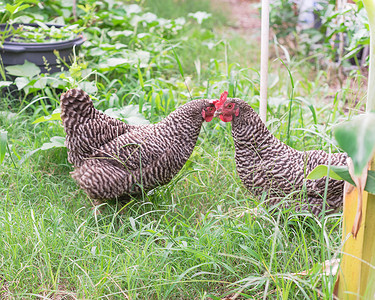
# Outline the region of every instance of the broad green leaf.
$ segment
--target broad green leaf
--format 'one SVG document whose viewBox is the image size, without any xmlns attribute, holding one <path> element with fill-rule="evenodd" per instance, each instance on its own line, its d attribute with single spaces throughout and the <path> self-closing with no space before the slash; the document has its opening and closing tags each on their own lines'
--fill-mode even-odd
<svg viewBox="0 0 375 300">
<path fill-rule="evenodd" d="M 123 33 L 122 34 L 127 37 L 128 36 L 130 36 L 134 34 L 134 32 L 130 30 L 125 30 L 121 32 Z"/>
<path fill-rule="evenodd" d="M 348 166 L 330 166 L 329 171 L 329 177 L 338 180 L 344 180 L 354 185 L 354 181 L 352 180 L 348 170 Z M 326 165 L 319 165 L 311 171 L 306 178 L 307 179 L 313 180 L 323 178 L 321 177 L 327 176 L 328 172 L 328 166 Z"/>
<path fill-rule="evenodd" d="M 110 37 L 127 36 L 125 37 L 132 35 L 134 32 L 130 30 L 118 31 L 112 30 L 107 33 Z"/>
<path fill-rule="evenodd" d="M 60 113 L 54 113 L 48 116 L 43 116 L 36 119 L 32 124 L 35 124 L 44 122 L 57 120 L 61 121 L 61 118 Z"/>
<path fill-rule="evenodd" d="M 375 113 L 367 113 L 362 115 L 361 115 L 348 122 L 341 124 L 335 128 L 334 132 L 335 138 L 340 146 L 352 159 L 354 166 L 354 174 L 359 177 L 374 153 L 375 147 Z"/>
<path fill-rule="evenodd" d="M 9 86 L 14 82 L 11 81 L 0 81 L 0 88 Z"/>
<path fill-rule="evenodd" d="M 30 5 L 26 4 L 19 6 L 14 13 L 17 13 L 30 7 Z M 21 1 L 20 3 L 22 3 Z"/>
<path fill-rule="evenodd" d="M 111 58 L 107 59 L 99 64 L 99 69 L 102 71 L 107 71 L 122 66 L 120 67 L 127 66 L 129 63 L 130 65 L 130 60 L 127 58 Z"/>
<path fill-rule="evenodd" d="M 351 177 L 347 166 L 330 166 L 329 177 L 338 180 L 344 180 L 355 186 L 355 184 Z M 306 178 L 307 179 L 312 180 L 319 179 L 327 175 L 328 171 L 328 165 L 319 165 L 310 172 Z M 372 194 L 375 194 L 375 171 L 369 169 L 368 173 L 365 188 L 366 191 Z"/>
<path fill-rule="evenodd" d="M 112 50 L 118 50 L 129 47 L 125 44 L 119 43 L 112 44 L 106 43 L 104 43 L 100 45 L 100 48 L 107 51 Z M 124 54 L 124 56 L 126 56 L 128 55 L 125 51 Z"/>
<path fill-rule="evenodd" d="M 135 4 L 132 4 L 125 6 L 125 10 L 129 17 L 132 14 L 136 14 L 142 12 L 142 8 L 139 5 Z"/>
<path fill-rule="evenodd" d="M 127 123 L 134 125 L 138 125 L 149 124 L 149 121 L 140 113 L 139 112 L 139 106 L 137 105 L 128 105 L 124 107 L 119 109 L 115 108 L 111 108 L 106 110 L 105 113 L 106 114 L 112 117 L 121 119 L 125 121 Z"/>
<path fill-rule="evenodd" d="M 40 21 L 36 20 L 35 19 L 35 23 L 39 25 L 39 27 L 41 27 L 43 29 L 48 31 L 49 29 L 49 27 L 44 23 Z"/>
<path fill-rule="evenodd" d="M 22 4 L 21 0 L 19 3 L 13 5 L 9 4 L 6 4 L 6 9 L 9 13 L 13 15 L 14 14 L 27 8 L 31 6 L 27 4 Z"/>
<path fill-rule="evenodd" d="M 24 77 L 18 77 L 15 79 L 15 83 L 18 89 L 20 90 L 22 89 L 30 83 L 30 80 L 28 78 Z"/>
<path fill-rule="evenodd" d="M 25 77 L 29 77 L 29 78 L 34 76 L 40 74 L 41 71 L 40 68 L 33 63 L 30 62 L 26 60 L 25 61 L 23 65 L 17 65 L 5 67 L 9 75 Z"/>
<path fill-rule="evenodd" d="M 0 111 L 0 118 L 2 118 L 14 121 L 15 117 L 16 119 L 18 115 L 19 114 L 11 112 L 8 110 L 4 110 L 6 111 Z"/>
<path fill-rule="evenodd" d="M 306 178 L 307 179 L 313 180 L 323 178 L 321 177 L 327 176 L 328 172 L 328 166 L 326 165 L 319 165 L 311 171 Z M 337 180 L 342 180 L 342 178 L 335 173 L 332 169 L 330 169 L 329 176 L 330 177 Z"/>
<path fill-rule="evenodd" d="M 4 160 L 7 148 L 7 131 L 0 131 L 0 164 L 2 164 L 3 160 Z"/>
<path fill-rule="evenodd" d="M 95 56 L 103 56 L 108 52 L 100 48 L 95 48 L 91 50 L 90 55 Z"/>
<path fill-rule="evenodd" d="M 44 77 L 40 77 L 33 85 L 33 87 L 37 88 L 38 89 L 43 89 L 45 88 L 47 84 L 48 78 Z"/>
<path fill-rule="evenodd" d="M 149 37 L 151 35 L 148 33 L 139 33 L 138 35 L 137 33 L 137 38 L 140 39 L 142 39 L 146 37 Z"/>
<path fill-rule="evenodd" d="M 44 143 L 40 149 L 41 150 L 47 150 L 53 148 L 65 147 L 64 143 L 65 141 L 65 137 L 57 136 L 53 136 L 50 140 L 50 142 Z"/>
<path fill-rule="evenodd" d="M 348 182 L 353 185 L 355 185 L 354 181 L 352 179 L 347 166 L 331 166 L 330 168 L 340 177 L 344 180 Z"/>
<path fill-rule="evenodd" d="M 156 15 L 150 12 L 145 13 L 142 17 L 142 20 L 148 22 L 146 23 L 151 23 L 153 22 L 158 20 L 156 19 L 158 19 Z"/>
<path fill-rule="evenodd" d="M 16 5 L 6 4 L 6 9 L 9 13 L 13 14 L 17 8 L 18 6 Z"/>
<path fill-rule="evenodd" d="M 44 143 L 41 147 L 33 150 L 27 153 L 20 159 L 19 164 L 20 165 L 22 165 L 24 162 L 25 161 L 35 153 L 41 150 L 47 150 L 53 148 L 60 148 L 65 147 L 64 141 L 65 143 L 65 137 L 57 136 L 53 136 L 50 140 L 50 142 L 48 142 Z"/>
<path fill-rule="evenodd" d="M 87 81 L 83 81 L 78 84 L 78 87 L 83 90 L 89 94 L 93 94 L 97 93 L 98 90 L 96 86 L 96 82 L 94 81 L 89 82 Z"/>
<path fill-rule="evenodd" d="M 129 66 L 135 65 L 139 65 L 140 68 L 144 68 L 148 66 L 148 63 L 151 57 L 150 52 L 141 50 L 135 51 L 128 50 L 124 50 L 118 53 L 122 55 L 122 56 L 117 58 L 113 58 L 113 57 L 102 61 L 99 65 L 99 69 L 104 71 L 111 70 L 118 67 L 125 68 L 129 68 Z"/>
<path fill-rule="evenodd" d="M 130 62 L 129 59 L 123 58 L 110 58 L 106 61 L 106 65 L 110 67 L 115 67 L 120 65 L 125 64 Z"/>
</svg>

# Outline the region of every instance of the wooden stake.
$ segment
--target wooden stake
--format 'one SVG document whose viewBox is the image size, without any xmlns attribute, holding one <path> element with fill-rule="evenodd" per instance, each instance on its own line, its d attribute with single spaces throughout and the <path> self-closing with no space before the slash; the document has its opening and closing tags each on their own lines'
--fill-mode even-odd
<svg viewBox="0 0 375 300">
<path fill-rule="evenodd" d="M 269 48 L 269 0 L 262 0 L 261 26 L 261 58 L 260 91 L 260 117 L 265 124 L 267 116 L 267 97 L 268 75 L 268 70 Z"/>
<path fill-rule="evenodd" d="M 358 194 L 358 190 L 353 187 L 348 191 L 349 184 L 345 183 L 346 186 L 344 198 L 343 231 L 342 239 L 344 244 L 342 250 L 343 254 L 338 282 L 338 293 L 337 295 L 340 300 L 375 299 L 375 207 L 375 195 L 364 192 L 363 197 L 363 205 L 362 212 L 363 214 L 362 223 L 356 238 L 352 236 L 351 232 L 357 209 Z M 371 169 L 375 169 L 375 160 L 373 160 Z"/>
</svg>

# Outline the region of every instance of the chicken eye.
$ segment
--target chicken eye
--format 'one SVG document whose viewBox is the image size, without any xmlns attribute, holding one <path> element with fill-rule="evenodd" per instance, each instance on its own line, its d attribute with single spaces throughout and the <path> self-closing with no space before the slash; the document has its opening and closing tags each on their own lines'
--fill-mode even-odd
<svg viewBox="0 0 375 300">
<path fill-rule="evenodd" d="M 232 109 L 233 108 L 233 104 L 229 104 L 227 107 L 227 108 Z"/>
<path fill-rule="evenodd" d="M 211 112 L 213 112 L 213 107 L 208 107 L 208 111 Z"/>
</svg>

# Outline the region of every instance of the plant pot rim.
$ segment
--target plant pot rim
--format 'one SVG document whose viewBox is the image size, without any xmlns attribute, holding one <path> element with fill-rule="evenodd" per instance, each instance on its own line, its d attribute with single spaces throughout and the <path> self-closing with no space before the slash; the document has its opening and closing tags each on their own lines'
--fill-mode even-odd
<svg viewBox="0 0 375 300">
<path fill-rule="evenodd" d="M 87 39 L 81 34 L 76 37 L 77 38 L 67 40 L 63 40 L 58 42 L 32 43 L 13 42 L 5 41 L 3 43 L 3 48 L 0 50 L 11 51 L 11 49 L 16 47 L 21 48 L 17 52 L 27 51 L 50 50 L 59 50 L 69 48 L 75 45 L 81 45 Z M 9 25 L 17 28 L 18 26 L 23 25 L 34 27 L 41 27 L 37 24 L 33 23 L 15 23 L 11 24 L 3 23 L 0 26 L 0 31 L 4 31 L 5 27 Z M 45 24 L 49 27 L 53 26 L 59 28 L 64 27 L 67 25 L 51 24 Z"/>
</svg>

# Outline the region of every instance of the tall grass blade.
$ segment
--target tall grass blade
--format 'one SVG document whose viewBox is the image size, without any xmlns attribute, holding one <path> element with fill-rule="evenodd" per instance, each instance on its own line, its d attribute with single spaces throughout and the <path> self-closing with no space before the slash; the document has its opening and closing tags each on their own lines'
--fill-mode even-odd
<svg viewBox="0 0 375 300">
<path fill-rule="evenodd" d="M 7 149 L 7 131 L 2 131 L 4 130 L 0 131 L 0 164 L 2 164 L 3 160 L 4 160 Z"/>
<path fill-rule="evenodd" d="M 280 62 L 285 66 L 288 72 L 291 83 L 291 91 L 289 99 L 289 109 L 288 116 L 287 135 L 287 145 L 290 145 L 290 128 L 292 113 L 292 102 L 294 98 L 294 83 L 292 75 L 289 68 L 284 62 L 283 60 L 279 58 Z"/>
<path fill-rule="evenodd" d="M 6 81 L 6 78 L 5 69 L 2 58 L 0 56 L 0 75 L 2 79 L 2 80 Z"/>
<path fill-rule="evenodd" d="M 144 82 L 142 73 L 138 64 L 137 68 L 139 81 L 142 88 L 143 90 L 144 88 Z"/>
<path fill-rule="evenodd" d="M 189 94 L 190 99 L 192 99 L 191 93 L 185 78 L 182 66 L 179 58 L 173 46 L 172 48 L 173 52 L 178 65 L 179 70 L 180 74 L 182 77 L 184 81 L 186 87 Z"/>
</svg>

